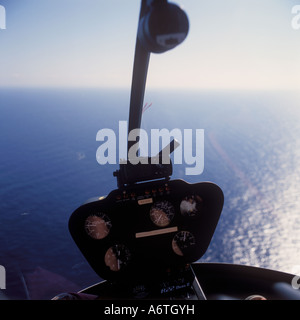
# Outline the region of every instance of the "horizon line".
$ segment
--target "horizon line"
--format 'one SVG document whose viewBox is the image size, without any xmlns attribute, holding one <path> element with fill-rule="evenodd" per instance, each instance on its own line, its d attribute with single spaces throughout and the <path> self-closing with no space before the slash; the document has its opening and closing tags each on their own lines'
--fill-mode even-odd
<svg viewBox="0 0 300 320">
<path fill-rule="evenodd" d="M 172 87 L 168 86 L 162 87 L 151 86 L 146 88 L 146 92 L 147 90 L 154 91 L 160 91 L 164 90 L 169 91 L 179 91 L 204 92 L 265 92 L 300 92 L 299 88 L 253 88 L 215 87 Z M 26 85 L 22 86 L 21 85 L 13 86 L 0 86 L 0 90 L 9 90 L 16 89 L 25 90 L 41 90 L 45 89 L 54 90 L 112 90 L 126 90 L 131 91 L 131 85 L 127 86 L 66 86 L 56 86 L 52 85 L 38 86 L 33 85 L 31 86 Z"/>
</svg>

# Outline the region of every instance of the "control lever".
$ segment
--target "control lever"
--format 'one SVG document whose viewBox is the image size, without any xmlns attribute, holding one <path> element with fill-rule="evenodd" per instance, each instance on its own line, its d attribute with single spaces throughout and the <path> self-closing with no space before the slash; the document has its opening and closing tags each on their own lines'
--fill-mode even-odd
<svg viewBox="0 0 300 320">
<path fill-rule="evenodd" d="M 137 157 L 136 165 L 129 161 L 125 163 L 120 162 L 120 170 L 115 171 L 113 174 L 117 179 L 119 188 L 124 186 L 138 182 L 161 179 L 169 179 L 172 174 L 172 163 L 170 158 L 170 154 L 181 144 L 174 138 L 170 143 L 161 150 L 156 156 L 152 157 Z"/>
</svg>

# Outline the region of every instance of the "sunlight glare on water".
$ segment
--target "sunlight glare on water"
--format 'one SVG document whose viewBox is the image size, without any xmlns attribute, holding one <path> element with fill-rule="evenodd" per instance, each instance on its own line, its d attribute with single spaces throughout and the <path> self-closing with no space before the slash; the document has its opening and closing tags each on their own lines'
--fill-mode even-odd
<svg viewBox="0 0 300 320">
<path fill-rule="evenodd" d="M 225 262 L 251 265 L 284 271 L 291 272 L 296 265 L 300 265 L 300 124 L 300 110 L 296 99 L 279 100 L 273 104 L 269 103 L 257 110 L 247 115 L 247 121 L 242 111 L 237 110 L 235 114 L 236 122 L 244 125 L 231 127 L 234 148 L 222 143 L 220 137 L 216 138 L 221 150 L 219 153 L 227 166 L 231 167 L 231 180 L 228 176 L 222 187 L 225 194 L 225 202 L 224 209 L 211 246 L 209 250 L 212 256 L 204 255 L 207 261 L 219 260 Z M 234 157 L 236 151 L 234 147 L 239 149 L 239 158 Z M 251 130 L 247 132 L 247 124 Z M 243 154 L 243 147 L 247 151 Z M 285 105 L 288 100 L 290 104 Z M 243 161 L 238 160 L 244 157 Z"/>
</svg>

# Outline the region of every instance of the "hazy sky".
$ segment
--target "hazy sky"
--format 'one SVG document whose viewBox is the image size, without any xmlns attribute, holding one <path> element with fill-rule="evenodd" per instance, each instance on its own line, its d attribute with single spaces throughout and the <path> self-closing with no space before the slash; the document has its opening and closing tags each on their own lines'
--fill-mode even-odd
<svg viewBox="0 0 300 320">
<path fill-rule="evenodd" d="M 0 4 L 6 8 L 6 30 L 0 30 L 0 86 L 30 86 L 129 87 L 131 83 L 133 60 L 138 18 L 141 0 L 0 0 Z M 172 1 L 183 6 L 189 16 L 190 32 L 184 43 L 172 51 L 162 54 L 152 54 L 147 83 L 148 87 L 176 87 L 208 89 L 300 89 L 300 30 L 293 29 L 291 23 L 293 17 L 292 10 L 293 6 L 300 4 L 300 0 L 176 0 Z"/>
</svg>

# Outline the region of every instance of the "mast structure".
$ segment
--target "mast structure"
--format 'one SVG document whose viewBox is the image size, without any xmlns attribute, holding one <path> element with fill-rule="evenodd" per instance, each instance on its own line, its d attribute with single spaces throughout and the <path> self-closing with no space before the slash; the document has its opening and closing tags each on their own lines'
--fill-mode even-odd
<svg viewBox="0 0 300 320">
<path fill-rule="evenodd" d="M 145 90 L 150 57 L 150 53 L 162 53 L 175 47 L 185 40 L 189 29 L 189 24 L 187 16 L 183 10 L 176 5 L 170 3 L 166 0 L 141 0 L 141 4 L 135 50 L 131 89 L 129 114 L 128 129 L 128 135 L 133 130 L 140 130 L 142 118 Z M 127 162 L 120 164 L 120 169 L 114 172 L 114 176 L 116 176 L 118 181 L 118 186 L 120 187 L 137 182 L 156 179 L 169 178 L 172 173 L 172 163 L 166 165 L 161 163 L 152 165 L 151 157 L 149 158 L 148 165 L 139 163 L 135 165 L 130 164 L 130 153 L 132 146 L 138 158 L 138 145 L 139 141 L 131 141 L 127 139 Z M 171 152 L 179 145 L 174 139 L 169 146 Z M 161 159 L 162 151 L 156 156 Z M 136 138 L 139 139 L 138 133 Z"/>
</svg>

